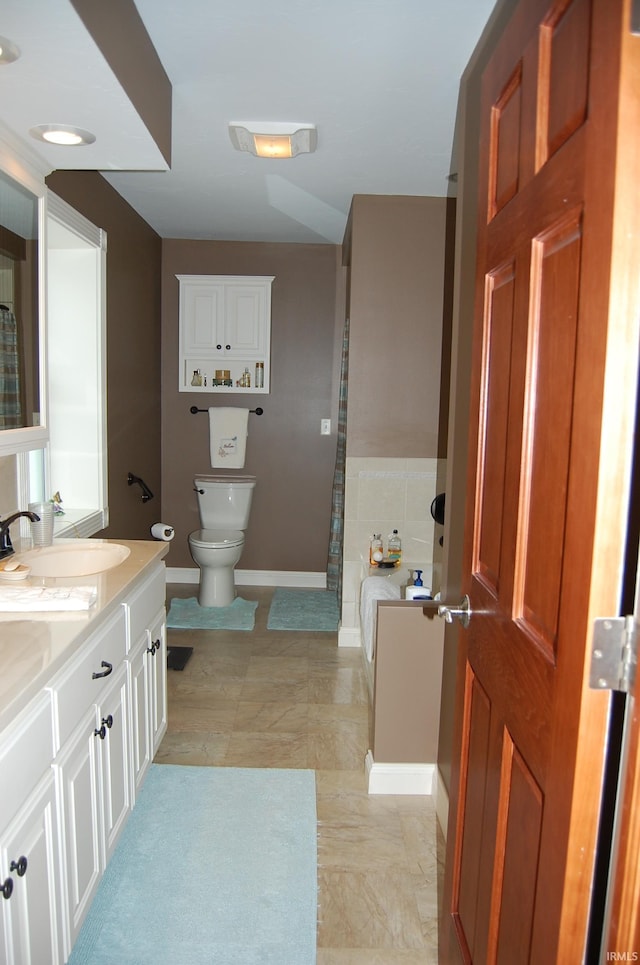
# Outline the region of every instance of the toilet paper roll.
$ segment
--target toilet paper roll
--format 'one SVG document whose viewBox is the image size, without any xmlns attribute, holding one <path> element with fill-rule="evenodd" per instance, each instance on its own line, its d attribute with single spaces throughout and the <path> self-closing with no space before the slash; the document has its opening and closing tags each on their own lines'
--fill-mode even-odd
<svg viewBox="0 0 640 965">
<path fill-rule="evenodd" d="M 155 522 L 151 528 L 151 533 L 154 538 L 164 541 L 171 541 L 175 535 L 173 527 L 163 522 Z"/>
</svg>

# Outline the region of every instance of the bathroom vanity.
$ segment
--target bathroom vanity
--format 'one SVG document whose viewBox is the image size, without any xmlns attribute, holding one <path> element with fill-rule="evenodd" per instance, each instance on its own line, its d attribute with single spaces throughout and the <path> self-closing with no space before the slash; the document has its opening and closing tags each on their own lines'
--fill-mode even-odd
<svg viewBox="0 0 640 965">
<path fill-rule="evenodd" d="M 166 674 L 165 569 L 162 559 L 168 551 L 168 543 L 118 540 L 131 551 L 126 560 L 106 572 L 70 579 L 37 578 L 38 585 L 96 586 L 98 599 L 88 612 L 0 613 L 0 902 L 0 961 L 9 965 L 62 965 L 68 958 L 99 883 L 167 725 Z"/>
</svg>

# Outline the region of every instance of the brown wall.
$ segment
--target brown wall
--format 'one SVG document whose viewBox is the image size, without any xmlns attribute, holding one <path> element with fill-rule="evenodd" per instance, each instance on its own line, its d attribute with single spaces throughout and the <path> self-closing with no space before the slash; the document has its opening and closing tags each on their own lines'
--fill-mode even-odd
<svg viewBox="0 0 640 965">
<path fill-rule="evenodd" d="M 416 602 L 380 600 L 378 604 L 375 668 L 375 687 L 372 720 L 372 751 L 376 763 L 435 763 L 437 758 L 443 642 L 443 622 L 437 615 L 437 604 L 424 605 Z"/>
<path fill-rule="evenodd" d="M 160 456 L 160 306 L 161 240 L 100 175 L 94 172 L 54 172 L 47 180 L 48 187 L 107 233 L 107 364 L 109 525 L 100 535 L 112 538 L 148 539 L 150 525 L 160 517 L 161 491 Z M 140 488 L 127 485 L 128 471 L 143 478 L 156 497 L 147 503 L 142 503 Z"/>
<path fill-rule="evenodd" d="M 208 442 L 208 420 L 205 414 L 191 415 L 190 405 L 207 408 L 210 403 L 264 408 L 263 416 L 250 415 L 245 472 L 256 475 L 257 481 L 240 569 L 325 572 L 327 561 L 332 485 L 336 446 L 335 423 L 331 436 L 320 436 L 320 419 L 334 415 L 336 337 L 336 312 L 344 317 L 344 308 L 336 305 L 337 292 L 342 292 L 341 250 L 336 246 L 175 240 L 163 241 L 162 293 L 162 473 L 163 483 L 162 518 L 176 527 L 167 562 L 170 567 L 194 567 L 188 548 L 188 533 L 200 527 L 192 477 L 197 473 L 211 473 Z M 178 388 L 178 318 L 179 286 L 175 274 L 275 275 L 272 291 L 271 391 L 269 395 L 179 393 Z"/>
<path fill-rule="evenodd" d="M 451 304 L 445 297 L 445 249 L 448 203 L 446 198 L 360 195 L 353 198 L 345 247 L 350 276 L 350 337 L 347 457 L 399 457 L 422 458 L 439 456 L 439 429 L 444 307 Z"/>
</svg>

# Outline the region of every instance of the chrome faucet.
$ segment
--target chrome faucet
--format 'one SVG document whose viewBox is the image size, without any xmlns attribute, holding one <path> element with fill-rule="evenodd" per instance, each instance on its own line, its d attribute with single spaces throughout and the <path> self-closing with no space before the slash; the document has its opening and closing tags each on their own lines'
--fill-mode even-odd
<svg viewBox="0 0 640 965">
<path fill-rule="evenodd" d="M 26 517 L 33 522 L 40 521 L 40 517 L 35 513 L 27 511 L 22 511 L 13 514 L 5 520 L 0 520 L 0 559 L 3 559 L 15 553 L 10 538 L 9 527 L 14 521 L 20 517 Z"/>
</svg>

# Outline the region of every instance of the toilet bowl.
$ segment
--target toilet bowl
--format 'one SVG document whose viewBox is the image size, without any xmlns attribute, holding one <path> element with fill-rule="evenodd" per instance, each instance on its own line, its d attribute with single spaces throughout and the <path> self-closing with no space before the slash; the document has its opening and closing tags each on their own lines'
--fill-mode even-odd
<svg viewBox="0 0 640 965">
<path fill-rule="evenodd" d="M 243 550 L 245 538 L 244 530 L 248 522 L 255 477 L 247 476 L 202 476 L 194 478 L 194 487 L 197 494 L 201 528 L 191 533 L 188 538 L 190 552 L 194 561 L 200 569 L 200 580 L 198 596 L 199 605 L 207 607 L 222 607 L 230 605 L 235 597 L 234 568 L 240 559 Z"/>
</svg>

